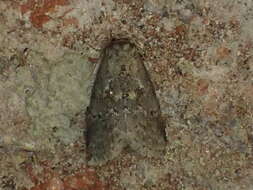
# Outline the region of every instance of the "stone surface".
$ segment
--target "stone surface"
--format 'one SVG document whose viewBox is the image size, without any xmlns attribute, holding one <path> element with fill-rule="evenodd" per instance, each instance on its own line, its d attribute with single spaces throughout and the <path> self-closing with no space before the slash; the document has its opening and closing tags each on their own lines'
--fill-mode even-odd
<svg viewBox="0 0 253 190">
<path fill-rule="evenodd" d="M 33 165 L 35 175 L 42 173 L 45 164 L 59 175 L 50 183 L 56 188 L 62 187 L 61 181 L 66 177 L 81 172 L 81 166 L 87 166 L 86 138 L 82 135 L 87 131 L 85 112 L 90 102 L 91 93 L 104 48 L 114 39 L 128 39 L 137 49 L 150 76 L 161 110 L 161 116 L 165 122 L 167 139 L 165 159 L 152 159 L 123 152 L 118 158 L 101 167 L 94 167 L 95 171 L 102 181 L 107 181 L 110 185 L 109 189 L 124 189 L 131 185 L 131 189 L 197 189 L 232 189 L 249 190 L 253 188 L 252 160 L 253 128 L 253 97 L 252 74 L 253 70 L 252 55 L 252 14 L 252 0 L 226 0 L 164 0 L 154 1 L 114 0 L 94 1 L 72 0 L 0 0 L 0 189 L 20 189 L 34 187 L 41 189 L 38 182 L 43 184 L 49 183 L 43 178 L 30 176 L 26 169 L 28 163 Z M 151 170 L 158 175 L 150 175 Z"/>
</svg>

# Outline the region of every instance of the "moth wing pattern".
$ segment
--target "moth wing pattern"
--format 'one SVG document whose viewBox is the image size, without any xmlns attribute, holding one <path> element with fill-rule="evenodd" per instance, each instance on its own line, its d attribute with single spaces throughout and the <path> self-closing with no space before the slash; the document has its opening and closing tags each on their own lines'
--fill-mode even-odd
<svg viewBox="0 0 253 190">
<path fill-rule="evenodd" d="M 87 132 L 87 149 L 90 156 L 90 163 L 97 165 L 103 164 L 115 158 L 121 153 L 124 148 L 128 147 L 135 152 L 144 156 L 161 157 L 163 154 L 166 142 L 164 125 L 161 119 L 161 115 L 159 103 L 156 97 L 153 85 L 136 47 L 130 43 L 122 42 L 114 42 L 106 47 L 97 74 L 93 88 L 91 98 L 89 109 L 86 114 L 86 122 L 88 127 Z"/>
</svg>

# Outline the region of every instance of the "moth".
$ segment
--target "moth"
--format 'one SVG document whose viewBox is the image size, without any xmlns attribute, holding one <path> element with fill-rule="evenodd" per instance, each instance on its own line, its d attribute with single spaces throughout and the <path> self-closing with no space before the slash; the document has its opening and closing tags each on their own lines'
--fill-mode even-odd
<svg viewBox="0 0 253 190">
<path fill-rule="evenodd" d="M 136 154 L 149 157 L 163 157 L 166 139 L 164 124 L 162 121 L 160 107 L 150 78 L 136 47 L 132 44 L 126 41 L 114 41 L 105 48 L 103 54 L 99 68 L 97 72 L 91 96 L 90 104 L 86 112 L 86 118 L 87 130 L 86 134 L 87 142 L 87 149 L 89 157 L 89 164 L 98 165 L 103 165 L 108 161 L 114 159 L 119 156 L 123 149 L 131 150 Z"/>
</svg>

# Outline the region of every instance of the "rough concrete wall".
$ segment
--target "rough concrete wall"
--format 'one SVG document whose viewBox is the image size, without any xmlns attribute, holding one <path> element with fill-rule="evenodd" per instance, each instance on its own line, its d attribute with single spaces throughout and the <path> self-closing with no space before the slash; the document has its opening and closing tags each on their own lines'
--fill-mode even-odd
<svg viewBox="0 0 253 190">
<path fill-rule="evenodd" d="M 252 180 L 253 108 L 253 87 L 252 74 L 253 70 L 252 49 L 253 28 L 252 21 L 252 0 L 149 0 L 145 1 L 117 0 L 92 1 L 80 0 L 1 0 L 0 5 L 0 151 L 0 187 L 4 189 L 30 187 L 46 180 L 42 177 L 36 180 L 27 171 L 31 166 L 38 174 L 46 165 L 61 174 L 46 185 L 37 187 L 37 189 L 45 189 L 47 185 L 61 183 L 66 188 L 63 178 L 82 166 L 86 166 L 85 151 L 85 140 L 82 135 L 85 131 L 84 112 L 90 101 L 90 95 L 102 49 L 113 39 L 127 38 L 138 47 L 155 88 L 160 104 L 162 113 L 167 125 L 166 131 L 168 140 L 167 152 L 162 163 L 157 164 L 137 164 L 140 169 L 134 167 L 124 168 L 119 172 L 115 163 L 96 171 L 102 179 L 108 179 L 106 175 L 112 176 L 109 181 L 112 189 L 119 189 L 131 184 L 133 189 L 157 189 L 244 189 L 248 190 L 253 188 Z M 138 176 L 138 180 L 131 178 L 130 172 Z M 114 172 L 109 173 L 111 166 Z M 157 174 L 153 177 L 150 171 Z M 68 171 L 64 175 L 63 168 Z"/>
</svg>

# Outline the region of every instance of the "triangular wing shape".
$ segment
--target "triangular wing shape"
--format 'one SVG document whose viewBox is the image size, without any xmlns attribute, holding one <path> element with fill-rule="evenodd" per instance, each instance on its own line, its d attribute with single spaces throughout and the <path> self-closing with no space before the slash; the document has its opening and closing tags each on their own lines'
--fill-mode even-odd
<svg viewBox="0 0 253 190">
<path fill-rule="evenodd" d="M 90 105 L 86 113 L 88 153 L 91 158 L 91 163 L 100 165 L 105 163 L 109 160 L 111 160 L 118 156 L 125 147 L 129 147 L 137 153 L 147 156 L 162 157 L 165 146 L 165 132 L 163 123 L 161 120 L 161 116 L 159 104 L 155 94 L 153 86 L 151 81 L 140 56 L 134 45 L 124 42 L 114 42 L 105 49 L 101 63 L 96 78 L 93 88 Z"/>
</svg>

